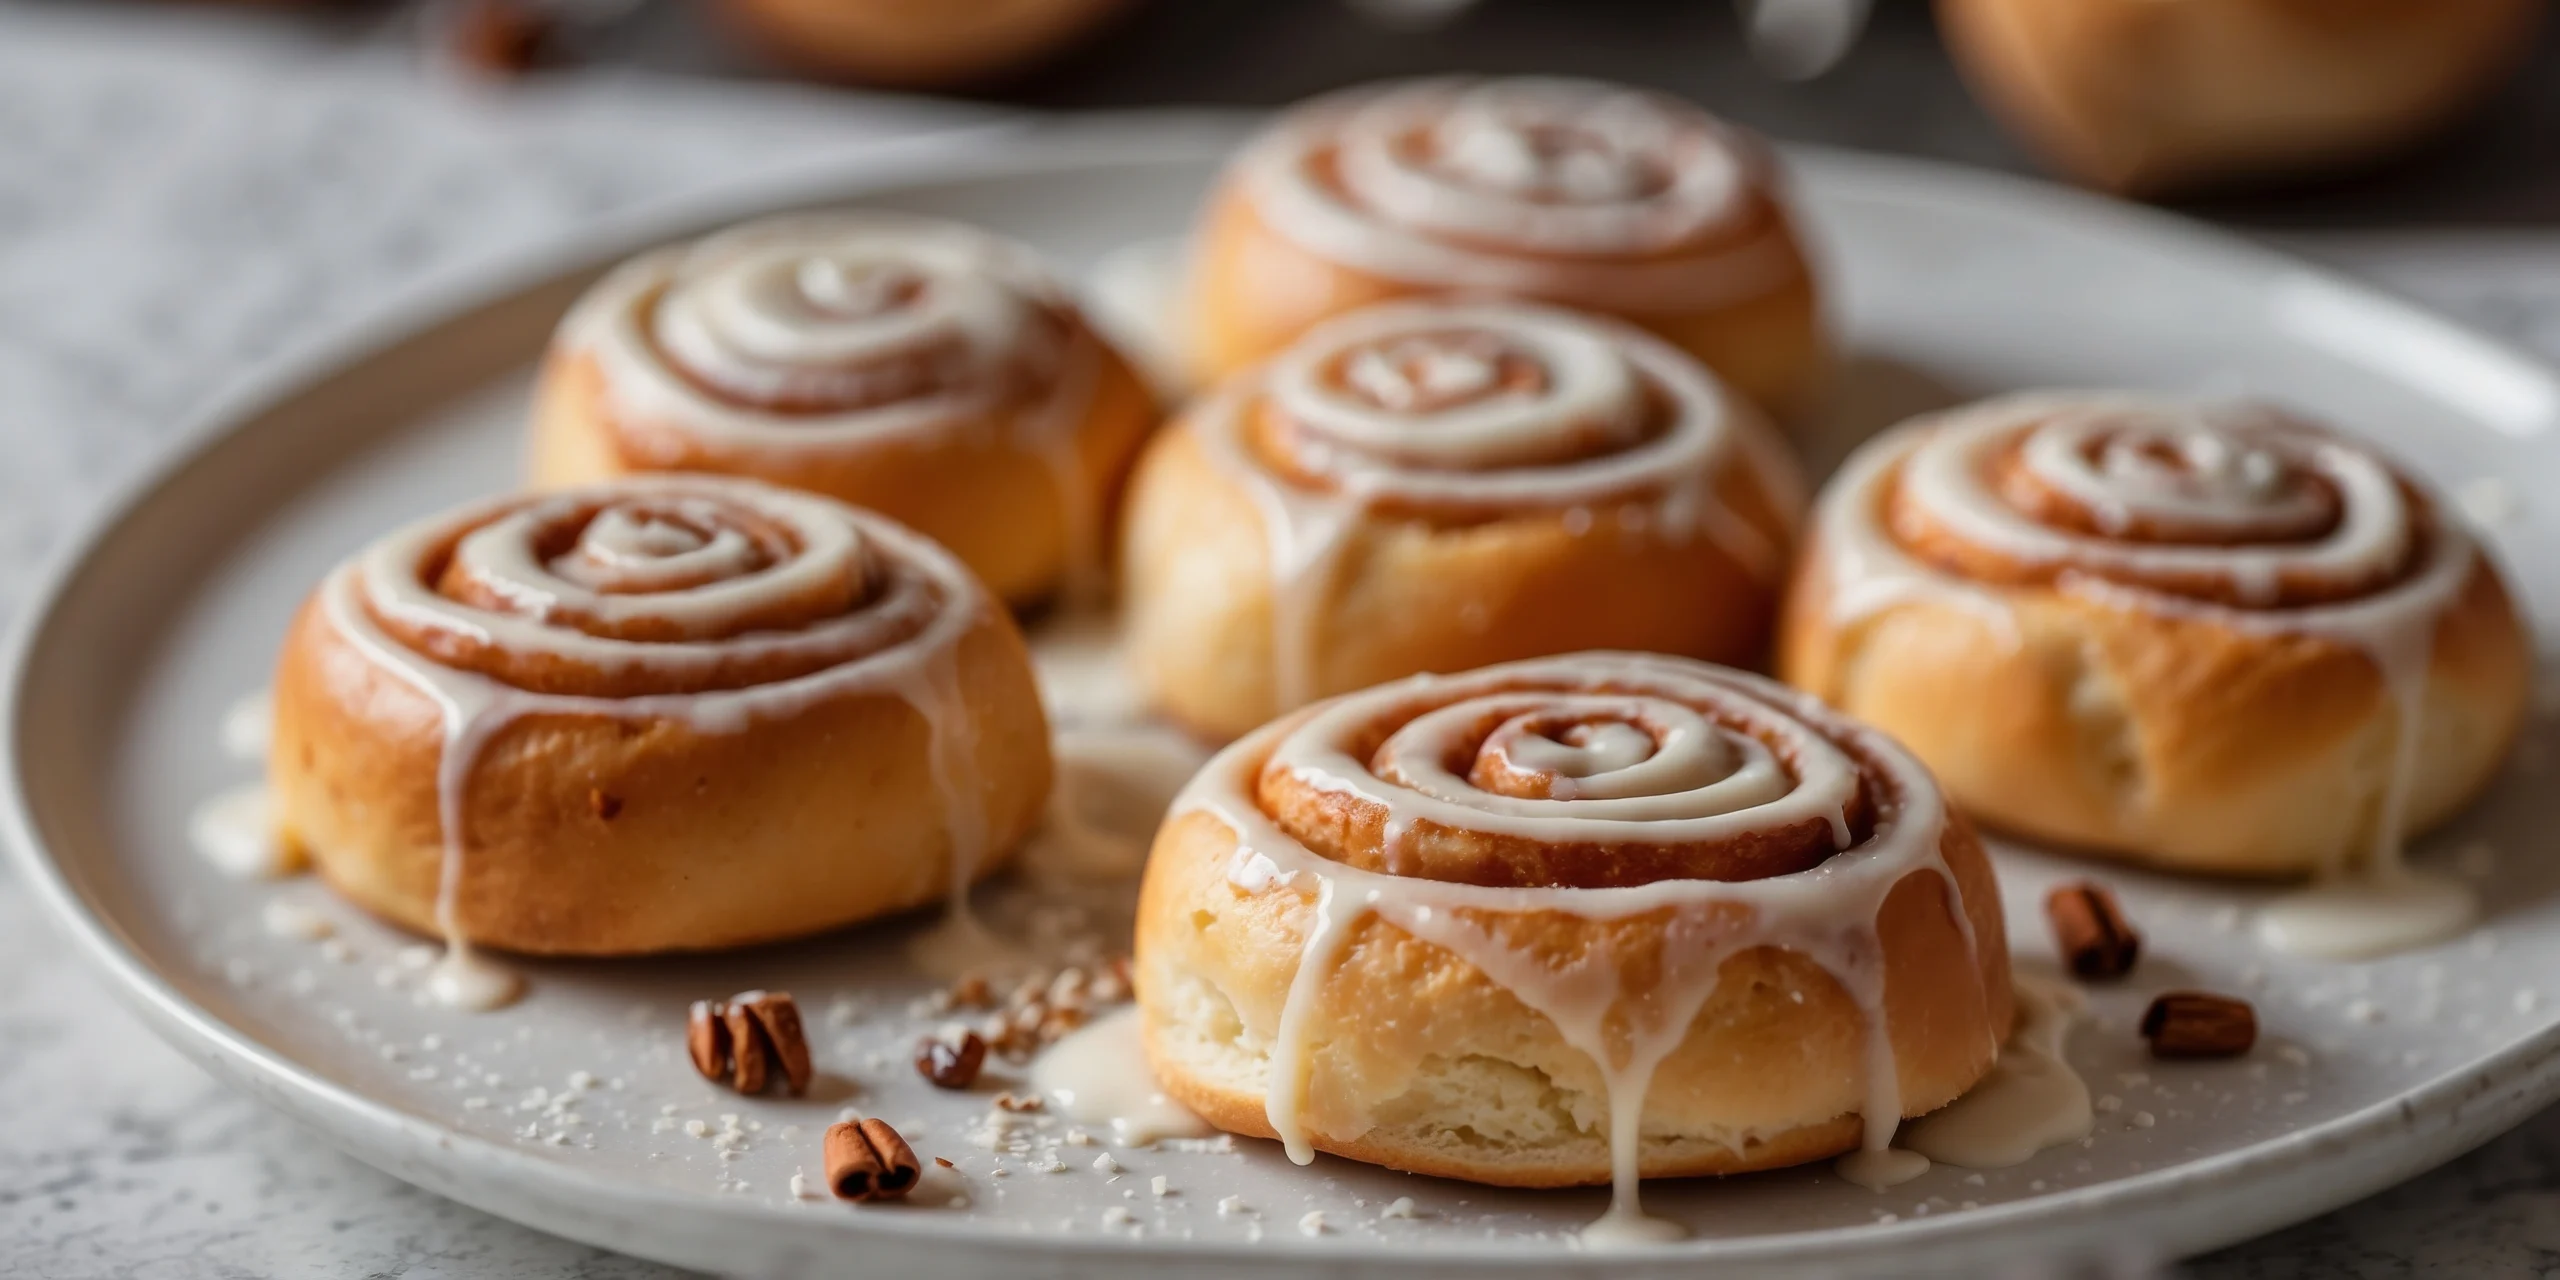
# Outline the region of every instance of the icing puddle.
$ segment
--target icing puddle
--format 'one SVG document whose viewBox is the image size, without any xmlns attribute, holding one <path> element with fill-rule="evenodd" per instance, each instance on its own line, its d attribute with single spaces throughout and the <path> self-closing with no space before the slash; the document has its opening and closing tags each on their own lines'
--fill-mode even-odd
<svg viewBox="0 0 2560 1280">
<path fill-rule="evenodd" d="M 2477 894 L 2466 884 L 2403 864 L 2395 846 L 2386 860 L 2379 858 L 2366 868 L 2289 893 L 2264 908 L 2259 917 L 2259 936 L 2266 946 L 2278 952 L 2320 959 L 2365 959 L 2413 949 L 2463 934 L 2478 918 Z"/>
<path fill-rule="evenodd" d="M 1117 1010 L 1057 1042 L 1036 1059 L 1031 1074 L 1033 1089 L 1065 1116 L 1080 1123 L 1109 1127 L 1120 1140 L 1132 1146 L 1146 1146 L 1167 1138 L 1202 1138 L 1215 1132 L 1205 1121 L 1165 1095 L 1146 1066 L 1141 1039 L 1140 1011 L 1134 1005 Z"/>
<path fill-rule="evenodd" d="M 1976 1170 L 2006 1168 L 2023 1162 L 2040 1151 L 2087 1137 L 2095 1120 L 2087 1084 L 2067 1062 L 2065 1051 L 2071 1028 L 2080 1019 L 2085 1002 L 2078 990 L 2062 982 L 2021 976 L 2015 979 L 2019 1019 L 1995 1066 L 1975 1087 L 1946 1107 L 1904 1125 L 1899 1144 L 1926 1160 Z"/>
</svg>

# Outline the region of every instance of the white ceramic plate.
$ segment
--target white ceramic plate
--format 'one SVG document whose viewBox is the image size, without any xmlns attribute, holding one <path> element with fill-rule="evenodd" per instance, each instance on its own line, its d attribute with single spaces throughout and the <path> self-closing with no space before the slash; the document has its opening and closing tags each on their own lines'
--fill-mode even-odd
<svg viewBox="0 0 2560 1280">
<path fill-rule="evenodd" d="M 1594 1266 L 1573 1238 L 1605 1192 L 1506 1193 L 1326 1160 L 1298 1170 L 1265 1142 L 1217 1150 L 1116 1149 L 1117 1177 L 1090 1167 L 1103 1148 L 1059 1147 L 1068 1171 L 1041 1174 L 962 1140 L 987 1099 L 930 1090 L 904 1063 L 916 1033 L 900 924 L 794 946 L 678 961 L 534 964 L 530 998 L 499 1014 L 463 1015 L 422 1004 L 404 938 L 335 903 L 317 882 L 231 882 L 190 851 L 185 823 L 197 802 L 256 773 L 220 748 L 217 727 L 230 701 L 261 684 L 290 608 L 325 567 L 394 523 L 512 482 L 529 368 L 555 318 L 598 266 L 642 245 L 763 209 L 844 198 L 959 217 L 1013 232 L 1081 266 L 1122 243 L 1179 233 L 1233 132 L 1226 125 L 1118 123 L 979 140 L 965 173 L 915 156 L 609 228 L 476 284 L 414 302 L 209 419 L 192 450 L 115 507 L 57 572 L 18 638 L 4 732 L 10 842 L 57 917 L 163 1034 L 205 1064 L 390 1172 L 471 1205 L 591 1243 L 721 1271 L 901 1274 L 1481 1274 Z M 1612 1274 L 1965 1271 L 2068 1254 L 2143 1260 L 2198 1251 L 2314 1214 L 2439 1163 L 2560 1096 L 2560 862 L 2547 855 L 2556 726 L 2539 717 L 2496 794 L 2422 852 L 2483 881 L 2492 916 L 2472 937 L 2378 963 L 2327 964 L 2262 956 L 2244 920 L 2264 891 L 2110 872 L 2153 942 L 2137 982 L 2099 993 L 2070 1050 L 2104 1110 L 2093 1139 L 1987 1175 L 1945 1167 L 1885 1194 L 1850 1187 L 1821 1167 L 1719 1182 L 1654 1183 L 1647 1205 L 1692 1227 L 1687 1243 L 1608 1259 Z M 2560 385 L 2530 361 L 2431 316 L 2276 256 L 2159 217 L 2028 184 L 1913 163 L 1805 153 L 1794 157 L 1849 355 L 1840 397 L 1811 450 L 1827 465 L 1848 441 L 1908 412 L 2013 386 L 2111 385 L 2266 394 L 2372 434 L 2497 521 L 2488 534 L 2546 633 L 2560 630 L 2560 486 Z M 811 1101 L 747 1100 L 705 1090 L 678 1048 L 684 1002 L 760 984 L 799 993 L 829 1077 Z M 960 1164 L 943 1203 L 867 1209 L 790 1198 L 792 1172 L 816 1167 L 817 1131 L 852 1102 Z M 2147 993 L 2173 983 L 2240 991 L 2258 1000 L 2267 1035 L 2246 1062 L 2153 1065 L 2130 1028 Z M 2022 964 L 2050 965 L 2036 902 L 2063 864 L 2011 848 L 2001 862 Z M 336 922 L 335 946 L 271 935 L 260 920 L 273 901 L 303 904 Z M 734 1162 L 682 1126 L 726 1113 L 750 1133 Z M 1138 1230 L 1103 1225 L 1113 1206 L 1130 1209 Z M 1380 1213 L 1411 1196 L 1417 1217 Z"/>
</svg>

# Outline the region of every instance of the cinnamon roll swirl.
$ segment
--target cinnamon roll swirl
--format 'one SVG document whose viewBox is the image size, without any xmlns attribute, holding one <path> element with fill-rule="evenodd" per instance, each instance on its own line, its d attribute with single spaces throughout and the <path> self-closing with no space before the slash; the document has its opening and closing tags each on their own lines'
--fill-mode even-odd
<svg viewBox="0 0 2560 1280">
<path fill-rule="evenodd" d="M 1769 408 L 1795 401 L 1819 366 L 1822 348 L 1816 291 L 1772 162 L 1758 142 L 1687 103 L 1630 88 L 1572 79 L 1424 79 L 1354 89 L 1302 104 L 1239 155 L 1212 201 L 1197 247 L 1191 309 L 1204 373 L 1220 377 L 1283 348 L 1321 319 L 1388 298 L 1452 291 L 1512 295 L 1609 314 L 1649 327 Z"/>
<path fill-rule="evenodd" d="M 950 554 L 887 519 L 822 498 L 735 479 L 672 475 L 484 502 L 411 525 L 329 574 L 293 623 L 279 663 L 270 771 L 280 829 L 352 900 L 401 924 L 463 942 L 533 953 L 618 954 L 737 945 L 799 935 L 936 901 L 1001 865 L 1041 808 L 1051 775 L 1046 732 L 1024 645 L 1009 617 Z"/>
<path fill-rule="evenodd" d="M 2008 396 L 1906 425 L 1865 446 L 1827 489 L 1789 600 L 1780 649 L 1784 677 L 1904 740 L 1982 821 L 2051 842 L 2197 870 L 2273 875 L 2396 863 L 2400 841 L 2456 811 L 2489 780 L 2520 722 L 2530 646 L 2501 578 L 2448 509 L 2418 482 L 2370 447 L 2273 410 L 2104 395 Z"/>
<path fill-rule="evenodd" d="M 1135 972 L 1149 1061 L 1168 1092 L 1225 1130 L 1281 1139 L 1301 1164 L 1317 1149 L 1412 1171 L 1522 1187 L 1613 1182 L 1615 1227 L 1636 1218 L 1637 1179 L 1779 1167 L 1853 1150 L 1883 1152 L 1901 1120 L 1954 1100 L 1991 1068 L 2013 1012 L 1998 888 L 1979 842 L 1918 763 L 1889 740 L 1772 681 L 1682 658 L 1592 652 L 1398 682 L 1338 698 L 1255 731 L 1214 758 L 1177 802 L 1153 849 L 1140 901 Z"/>
<path fill-rule="evenodd" d="M 885 514 L 948 546 L 1002 598 L 1019 603 L 1098 579 L 1119 488 L 1155 413 L 1151 398 L 1124 359 L 1094 334 L 1062 287 L 1028 248 L 960 224 L 873 211 L 773 217 L 636 259 L 608 275 L 568 315 L 555 340 L 535 409 L 533 474 L 539 485 L 579 484 L 635 472 L 702 471 L 745 476 L 817 492 Z"/>
<path fill-rule="evenodd" d="M 1385 304 L 1323 324 L 1265 367 L 1233 379 L 1153 443 L 1132 489 L 1123 571 L 1130 653 L 1141 686 L 1172 717 L 1223 739 L 1315 698 L 1415 673 L 1595 647 L 1639 648 L 1745 663 L 1762 652 L 1802 490 L 1791 462 L 1757 414 L 1683 353 L 1628 325 L 1523 303 L 1450 301 Z"/>
</svg>

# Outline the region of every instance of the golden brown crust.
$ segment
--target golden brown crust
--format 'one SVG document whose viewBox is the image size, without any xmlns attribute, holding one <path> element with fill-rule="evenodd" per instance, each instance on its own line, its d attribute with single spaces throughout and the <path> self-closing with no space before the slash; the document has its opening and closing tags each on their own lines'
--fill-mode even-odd
<svg viewBox="0 0 2560 1280">
<path fill-rule="evenodd" d="M 1974 89 L 2061 168 L 2096 185 L 2131 194 L 2156 194 L 2220 181 L 2323 167 L 2398 147 L 2424 134 L 2491 88 L 2531 44 L 2528 37 L 2544 6 L 2535 0 L 1939 0 L 1938 12 L 1951 49 Z"/>
<path fill-rule="evenodd" d="M 1382 276 L 1323 256 L 1272 230 L 1232 174 L 1212 198 L 1198 240 L 1190 288 L 1195 374 L 1205 382 L 1224 378 L 1281 350 L 1320 321 L 1379 302 L 1438 293 L 1437 287 Z M 1755 218 L 1777 223 L 1793 268 L 1781 286 L 1750 298 L 1684 311 L 1646 313 L 1611 311 L 1565 285 L 1532 295 L 1540 301 L 1609 314 L 1649 330 L 1699 359 L 1739 392 L 1773 414 L 1785 415 L 1804 408 L 1827 357 L 1816 285 L 1783 211 L 1763 196 Z"/>
<path fill-rule="evenodd" d="M 1569 510 L 1530 511 L 1486 522 L 1443 527 L 1421 520 L 1377 520 L 1358 532 L 1328 586 L 1313 594 L 1318 615 L 1311 694 L 1323 696 L 1425 671 L 1456 671 L 1527 657 L 1600 648 L 1654 651 L 1746 666 L 1759 663 L 1775 613 L 1774 588 L 1709 536 L 1669 541 L 1643 523 L 1653 503 L 1592 509 L 1580 533 Z M 1191 430 L 1176 425 L 1152 440 L 1132 480 L 1122 562 L 1129 669 L 1161 712 L 1213 740 L 1232 739 L 1280 712 L 1274 681 L 1274 578 L 1264 514 L 1246 487 L 1217 468 Z M 1745 466 L 1723 470 L 1712 496 L 1781 548 L 1792 539 L 1791 522 Z"/>
<path fill-rule="evenodd" d="M 649 456 L 629 447 L 629 430 L 652 424 L 618 422 L 595 356 L 574 349 L 553 351 L 538 389 L 532 427 L 531 476 L 537 486 L 562 487 L 650 471 L 684 470 L 744 476 L 822 494 L 888 515 L 948 547 L 1002 599 L 1022 605 L 1052 594 L 1071 567 L 1068 525 L 1053 464 L 1011 427 L 1019 415 L 1039 410 L 1009 405 L 987 422 L 958 423 L 929 437 L 904 437 L 792 460 L 696 443 L 674 457 Z M 1091 348 L 1100 366 L 1095 392 L 1083 419 L 1073 430 L 1080 502 L 1099 516 L 1095 528 L 1111 530 L 1125 480 L 1157 416 L 1154 399 L 1122 356 L 1075 322 L 1077 343 Z M 680 430 L 648 433 L 657 442 L 686 438 Z"/>
<path fill-rule="evenodd" d="M 1590 1185 L 1610 1180 L 1605 1088 L 1598 1069 L 1544 1018 L 1470 963 L 1373 916 L 1363 916 L 1321 988 L 1314 1010 L 1306 1116 L 1312 1145 L 1332 1153 L 1414 1172 L 1512 1186 Z M 1684 1042 L 1663 1061 L 1646 1094 L 1642 1172 L 1647 1177 L 1732 1173 L 1781 1167 L 1844 1152 L 1859 1142 L 1866 1018 L 1828 970 L 1801 953 L 1765 945 L 1730 956 Z M 1228 879 L 1237 838 L 1218 817 L 1198 811 L 1175 817 L 1158 836 L 1139 907 L 1136 976 L 1151 1065 L 1167 1092 L 1223 1130 L 1275 1137 L 1265 1109 L 1270 1050 L 1313 911 L 1311 887 L 1283 882 L 1248 891 Z M 1922 870 L 1896 884 L 1879 916 L 1887 1014 L 1906 1115 L 1921 1115 L 1957 1098 L 1987 1071 L 2014 1012 L 1996 883 L 1979 841 L 1960 817 L 1947 824 L 1941 847 L 1972 925 L 1976 947 L 1968 952 L 1941 878 Z M 1548 913 L 1507 917 L 1499 925 L 1515 947 L 1564 956 L 1595 947 L 1641 961 L 1662 944 L 1662 914 L 1611 922 Z"/>
<path fill-rule="evenodd" d="M 2368 844 L 2390 770 L 2397 713 L 2372 658 L 2337 641 L 2114 607 L 2039 586 L 2002 589 L 2013 634 L 1980 612 L 1926 599 L 1899 603 L 1845 624 L 1832 616 L 1829 549 L 1817 541 L 1800 561 L 1780 630 L 1781 677 L 1899 738 L 1928 764 L 1959 803 L 1988 825 L 2040 840 L 2190 871 L 2253 875 L 2300 875 Z M 2496 568 L 2483 556 L 2436 629 L 2407 825 L 2413 833 L 2444 821 L 2488 784 L 2518 727 L 2529 679 L 2529 644 Z"/>
<path fill-rule="evenodd" d="M 1023 66 L 1071 42 L 1119 10 L 1126 0 L 979 0 L 966 4 L 917 3 L 913 0 L 725 0 L 727 16 L 782 61 L 817 74 L 901 87 L 944 87 L 981 81 Z"/>
<path fill-rule="evenodd" d="M 929 770 L 926 722 L 898 693 L 873 690 L 825 698 L 730 733 L 701 732 L 673 720 L 537 713 L 496 732 L 469 776 L 455 925 L 475 943 L 533 954 L 611 955 L 728 947 L 794 937 L 919 906 L 946 896 L 951 886 L 946 808 Z M 313 604 L 296 615 L 277 669 L 270 780 L 279 835 L 309 853 L 332 885 L 365 908 L 409 929 L 432 933 L 443 852 L 436 777 L 444 730 L 438 707 L 424 692 L 363 654 Z M 1020 634 L 1000 611 L 988 609 L 956 645 L 956 685 L 970 720 L 989 824 L 984 873 L 1000 868 L 1036 819 L 1050 780 L 1046 732 Z"/>
</svg>

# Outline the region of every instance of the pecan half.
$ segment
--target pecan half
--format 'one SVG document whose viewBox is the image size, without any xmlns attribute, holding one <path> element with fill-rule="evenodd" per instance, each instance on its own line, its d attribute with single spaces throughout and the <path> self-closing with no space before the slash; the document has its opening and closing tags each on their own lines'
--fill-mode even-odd
<svg viewBox="0 0 2560 1280">
<path fill-rule="evenodd" d="M 2083 880 L 2058 886 L 2046 897 L 2045 906 L 2061 955 L 2073 973 L 2084 980 L 2101 981 L 2121 978 L 2133 969 L 2140 955 L 2141 937 L 2123 912 L 2113 892 L 2097 882 Z"/>
<path fill-rule="evenodd" d="M 2152 1001 L 2139 1026 L 2154 1056 L 2165 1058 L 2203 1058 L 2239 1056 L 2253 1047 L 2257 1032 L 2254 1010 L 2246 1001 L 2213 993 L 2182 991 L 2164 993 Z"/>
<path fill-rule="evenodd" d="M 688 1050 L 691 1061 L 701 1075 L 713 1081 L 720 1081 L 727 1075 L 730 1057 L 730 1040 L 722 1003 L 717 1001 L 697 1000 L 690 1005 L 688 1019 Z"/>
<path fill-rule="evenodd" d="M 794 1097 L 805 1093 L 814 1075 L 814 1068 L 802 1021 L 795 1002 L 789 994 L 777 992 L 755 992 L 732 998 L 733 1010 L 742 1002 L 767 1042 L 773 1063 L 781 1068 L 785 1086 Z"/>
<path fill-rule="evenodd" d="M 837 1197 L 856 1202 L 901 1198 L 914 1188 L 921 1176 L 921 1165 L 908 1143 L 889 1124 L 874 1117 L 831 1125 L 824 1135 L 824 1163 L 828 1184 Z"/>
<path fill-rule="evenodd" d="M 724 1012 L 733 1058 L 731 1087 L 742 1094 L 760 1094 L 767 1085 L 772 1054 L 768 1038 L 747 1008 L 733 1001 L 725 1007 Z"/>
</svg>

